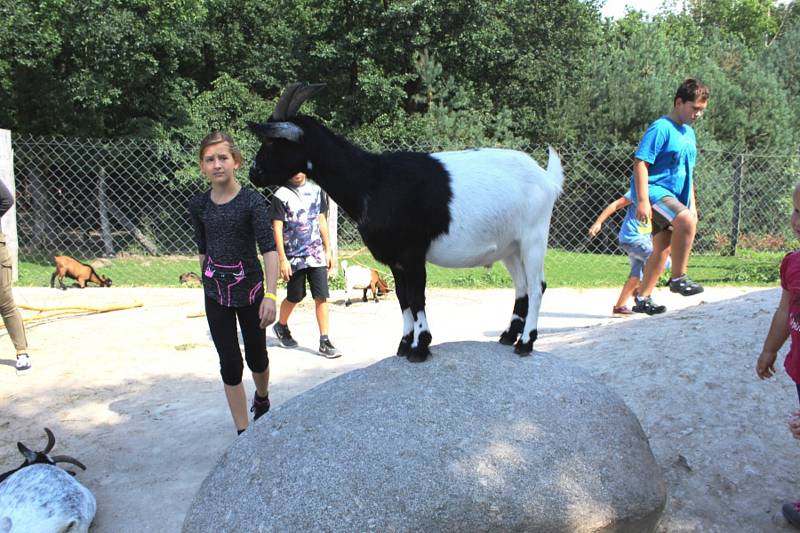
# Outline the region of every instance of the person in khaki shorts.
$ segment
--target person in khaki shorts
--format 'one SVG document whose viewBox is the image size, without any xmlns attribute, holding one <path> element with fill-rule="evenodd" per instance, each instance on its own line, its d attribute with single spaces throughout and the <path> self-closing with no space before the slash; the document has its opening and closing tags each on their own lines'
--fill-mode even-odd
<svg viewBox="0 0 800 533">
<path fill-rule="evenodd" d="M 0 312 L 3 322 L 16 350 L 16 371 L 18 375 L 26 374 L 31 368 L 31 361 L 27 351 L 27 342 L 25 330 L 21 315 L 15 303 L 12 290 L 13 283 L 12 279 L 12 263 L 8 252 L 5 235 L 0 231 Z M 4 183 L 0 180 L 0 217 L 4 216 L 13 205 L 14 201 L 12 195 Z"/>
</svg>

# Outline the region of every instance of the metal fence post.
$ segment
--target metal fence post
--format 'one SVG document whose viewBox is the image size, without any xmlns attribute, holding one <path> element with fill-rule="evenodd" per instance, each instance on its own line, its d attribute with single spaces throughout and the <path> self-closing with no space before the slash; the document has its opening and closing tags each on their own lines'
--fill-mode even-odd
<svg viewBox="0 0 800 533">
<path fill-rule="evenodd" d="M 108 211 L 108 205 L 106 191 L 106 173 L 105 168 L 101 166 L 99 171 L 98 198 L 98 207 L 100 216 L 101 228 L 101 232 L 104 248 L 105 257 L 114 257 L 114 252 L 113 239 Z"/>
<path fill-rule="evenodd" d="M 744 170 L 744 154 L 739 154 L 735 159 L 733 179 L 733 201 L 731 231 L 729 255 L 736 256 L 740 226 L 741 212 L 741 183 Z"/>
<path fill-rule="evenodd" d="M 0 178 L 15 197 L 14 160 L 14 154 L 11 143 L 11 134 L 10 130 L 1 129 L 0 132 Z M 12 278 L 15 283 L 18 279 L 18 246 L 16 216 L 16 210 L 14 204 L 2 218 L 2 231 L 5 235 L 7 240 L 6 244 L 12 264 Z"/>
</svg>

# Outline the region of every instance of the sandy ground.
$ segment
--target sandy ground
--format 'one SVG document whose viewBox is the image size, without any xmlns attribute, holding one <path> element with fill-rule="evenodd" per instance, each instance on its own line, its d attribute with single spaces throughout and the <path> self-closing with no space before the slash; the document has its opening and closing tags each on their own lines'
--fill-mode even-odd
<svg viewBox="0 0 800 533">
<path fill-rule="evenodd" d="M 99 505 L 92 532 L 178 531 L 192 499 L 207 473 L 236 436 L 223 396 L 217 361 L 204 318 L 186 318 L 202 309 L 200 289 L 93 289 L 82 290 L 15 289 L 18 303 L 52 307 L 66 305 L 106 306 L 142 302 L 139 309 L 56 319 L 28 328 L 34 368 L 27 376 L 16 376 L 10 339 L 1 341 L 4 355 L 0 356 L 0 472 L 17 466 L 21 460 L 15 445 L 18 440 L 38 449 L 46 442 L 42 427 L 51 427 L 57 438 L 55 453 L 73 455 L 89 467 L 77 477 L 94 492 Z M 639 417 L 668 484 L 669 500 L 661 531 L 788 531 L 779 513 L 784 498 L 800 498 L 798 482 L 800 445 L 790 437 L 784 422 L 799 402 L 792 383 L 782 371 L 771 382 L 758 382 L 753 367 L 779 295 L 778 289 L 713 288 L 688 299 L 661 290 L 656 299 L 671 309 L 659 317 L 612 318 L 609 313 L 618 289 L 577 290 L 549 289 L 545 295 L 536 347 L 575 363 L 615 390 Z M 343 291 L 333 291 L 331 339 L 346 355 L 331 361 L 315 355 L 317 333 L 311 306 L 299 307 L 289 324 L 302 347 L 291 351 L 278 346 L 270 330 L 271 399 L 275 407 L 323 381 L 391 355 L 399 339 L 401 319 L 395 300 L 342 305 Z M 463 340 L 494 341 L 507 323 L 514 296 L 511 290 L 429 290 L 428 315 L 435 343 Z M 248 376 L 245 381 L 249 396 L 254 388 Z"/>
</svg>

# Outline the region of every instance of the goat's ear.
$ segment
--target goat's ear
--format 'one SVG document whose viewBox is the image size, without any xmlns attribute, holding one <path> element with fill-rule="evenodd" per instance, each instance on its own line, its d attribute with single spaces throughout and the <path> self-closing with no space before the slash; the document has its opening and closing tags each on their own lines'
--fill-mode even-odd
<svg viewBox="0 0 800 533">
<path fill-rule="evenodd" d="M 24 456 L 28 463 L 32 463 L 36 460 L 37 454 L 31 450 L 24 445 L 20 442 L 17 442 L 18 448 L 22 455 Z"/>
<path fill-rule="evenodd" d="M 303 134 L 303 130 L 297 125 L 291 122 L 268 122 L 263 124 L 255 123 L 248 123 L 248 127 L 262 142 L 277 139 L 285 139 L 294 142 L 299 142 Z"/>
</svg>

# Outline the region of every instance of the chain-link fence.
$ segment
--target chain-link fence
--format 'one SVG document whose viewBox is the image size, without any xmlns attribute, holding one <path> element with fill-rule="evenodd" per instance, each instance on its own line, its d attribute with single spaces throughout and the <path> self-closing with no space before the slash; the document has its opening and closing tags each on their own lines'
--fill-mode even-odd
<svg viewBox="0 0 800 533">
<path fill-rule="evenodd" d="M 95 258 L 119 256 L 197 257 L 186 205 L 191 195 L 207 187 L 197 168 L 195 146 L 140 140 L 108 140 L 13 136 L 17 201 L 19 260 L 49 265 L 54 254 L 70 255 L 85 261 Z M 739 249 L 766 250 L 785 250 L 792 231 L 786 221 L 791 210 L 791 189 L 800 179 L 800 158 L 799 154 L 742 153 L 701 149 L 695 174 L 700 220 L 694 253 L 728 255 Z M 555 207 L 550 230 L 550 249 L 570 252 L 623 255 L 615 240 L 622 214 L 611 218 L 600 235 L 589 241 L 586 232 L 603 208 L 626 191 L 631 174 L 634 146 L 562 146 L 558 148 L 563 161 L 566 178 L 564 192 Z M 363 246 L 354 223 L 339 209 L 337 234 L 339 250 L 355 250 Z M 440 148 L 434 145 L 369 147 L 373 149 L 430 151 Z M 547 157 L 546 146 L 522 147 L 545 167 Z"/>
</svg>

